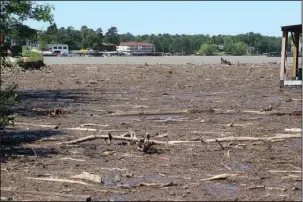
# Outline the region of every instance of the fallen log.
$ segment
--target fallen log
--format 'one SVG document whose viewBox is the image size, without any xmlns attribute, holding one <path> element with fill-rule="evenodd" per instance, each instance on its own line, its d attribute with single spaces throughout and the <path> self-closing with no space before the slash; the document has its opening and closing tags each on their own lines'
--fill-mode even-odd
<svg viewBox="0 0 303 202">
<path fill-rule="evenodd" d="M 253 137 L 226 137 L 214 139 L 209 139 L 203 141 L 207 142 L 215 142 L 216 140 L 220 142 L 240 141 L 270 141 L 280 139 L 296 138 L 300 138 L 303 136 L 300 134 L 276 134 L 275 136 L 271 137 L 263 137 L 259 138 Z"/>
<path fill-rule="evenodd" d="M 12 192 L 23 194 L 33 195 L 48 196 L 52 197 L 54 196 L 64 198 L 69 200 L 78 201 L 91 201 L 91 196 L 87 195 L 81 195 L 69 194 L 65 194 L 54 192 L 49 192 L 31 191 L 27 191 L 13 190 L 5 188 L 1 188 L 1 191 Z"/>
<path fill-rule="evenodd" d="M 301 134 L 276 134 L 275 136 L 271 137 L 263 137 L 259 138 L 255 137 L 226 137 L 211 139 L 206 139 L 196 140 L 190 141 L 192 140 L 187 140 L 182 141 L 180 140 L 170 141 L 166 141 L 148 140 L 151 142 L 156 145 L 165 145 L 186 144 L 199 144 L 203 143 L 220 142 L 242 141 L 270 141 L 280 139 L 280 140 L 284 139 L 293 138 L 302 138 Z M 108 139 L 109 135 L 91 135 L 89 136 L 88 136 L 70 141 L 65 142 L 62 144 L 75 144 L 80 143 L 86 141 L 97 139 Z M 114 140 L 121 140 L 137 142 L 142 141 L 142 140 L 137 138 L 127 137 L 120 135 L 122 136 L 112 136 L 113 141 Z M 63 143 L 58 143 L 61 144 Z"/>
</svg>

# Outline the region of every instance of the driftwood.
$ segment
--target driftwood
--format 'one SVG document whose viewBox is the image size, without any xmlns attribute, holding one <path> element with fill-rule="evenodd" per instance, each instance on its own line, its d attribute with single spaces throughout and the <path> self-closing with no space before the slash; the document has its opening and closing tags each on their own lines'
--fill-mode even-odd
<svg viewBox="0 0 303 202">
<path fill-rule="evenodd" d="M 85 124 L 81 124 L 81 127 L 90 126 L 94 126 L 103 127 L 107 127 L 110 125 L 104 124 L 106 125 L 96 124 L 91 123 L 87 123 Z"/>
<path fill-rule="evenodd" d="M 102 132 L 124 132 L 129 130 L 114 129 L 102 130 L 91 128 L 85 128 L 77 127 L 75 128 L 59 128 L 62 130 L 72 130 L 85 131 Z M 19 122 L 15 122 L 15 125 L 24 125 L 37 127 L 50 128 L 55 128 L 59 126 L 57 125 L 51 125 L 41 124 L 25 123 Z"/>
<path fill-rule="evenodd" d="M 186 144 L 199 144 L 203 143 L 220 142 L 242 141 L 267 141 L 278 140 L 276 139 L 282 140 L 290 138 L 302 138 L 301 134 L 276 134 L 275 136 L 271 137 L 263 137 L 259 138 L 255 137 L 227 137 L 211 139 L 205 139 L 190 141 L 191 140 L 185 141 L 165 141 L 149 140 L 151 143 L 152 141 L 154 145 L 165 145 Z M 70 141 L 65 142 L 62 144 L 75 144 L 80 143 L 86 141 L 97 139 L 108 139 L 109 135 L 91 135 L 89 136 L 88 136 Z M 145 139 L 131 138 L 133 137 L 116 136 L 112 136 L 110 137 L 114 140 L 121 140 L 137 142 L 144 140 Z M 58 143 L 61 144 L 63 143 Z"/>
<path fill-rule="evenodd" d="M 286 176 L 283 176 L 280 178 L 285 179 L 292 179 L 298 181 L 302 181 L 301 177 L 302 179 L 302 176 L 300 175 L 296 175 L 290 174 Z"/>
<path fill-rule="evenodd" d="M 25 177 L 28 179 L 38 180 L 39 182 L 39 180 L 42 181 L 51 181 L 56 182 L 69 183 L 76 184 L 80 184 L 88 186 L 92 186 L 92 185 L 85 182 L 72 180 L 66 179 L 61 179 L 45 178 L 41 178 Z"/>
<path fill-rule="evenodd" d="M 221 56 L 221 64 L 233 65 L 232 64 L 230 61 L 226 60 L 224 60 Z"/>
<path fill-rule="evenodd" d="M 1 168 L 1 171 L 5 171 L 5 172 L 9 173 L 9 171 L 7 169 Z"/>
<path fill-rule="evenodd" d="M 245 114 L 262 115 L 279 115 L 277 116 L 288 115 L 300 116 L 302 115 L 302 111 L 270 111 L 246 110 L 229 110 L 213 109 L 215 114 L 228 114 L 241 113 Z"/>
<path fill-rule="evenodd" d="M 178 110 L 164 111 L 160 111 L 151 110 L 147 111 L 134 111 L 122 112 L 118 112 L 107 114 L 109 116 L 131 116 L 148 115 L 168 115 L 181 114 L 185 114 L 190 112 L 190 110 Z"/>
<path fill-rule="evenodd" d="M 173 182 L 165 183 L 147 183 L 141 182 L 136 186 L 142 186 L 153 187 L 157 187 L 159 188 L 173 186 L 178 184 Z"/>
<path fill-rule="evenodd" d="M 101 183 L 102 181 L 101 177 L 99 175 L 87 173 L 88 172 L 84 172 L 78 175 L 72 176 L 71 178 L 86 180 L 91 181 L 95 183 Z"/>
<path fill-rule="evenodd" d="M 302 129 L 300 128 L 289 128 L 291 129 L 286 128 L 285 131 L 288 132 L 302 132 Z"/>
<path fill-rule="evenodd" d="M 15 125 L 20 125 L 33 126 L 47 128 L 54 128 L 58 125 L 52 125 L 40 124 L 26 123 L 19 122 L 15 122 Z"/>
<path fill-rule="evenodd" d="M 114 129 L 110 130 L 112 129 L 105 130 L 101 130 L 90 128 L 82 128 L 78 127 L 76 128 L 62 128 L 62 130 L 71 130 L 86 131 L 91 131 L 106 132 L 125 132 L 129 130 Z"/>
<path fill-rule="evenodd" d="M 68 157 L 64 157 L 66 158 L 61 158 L 58 160 L 70 160 L 74 161 L 85 162 L 85 160 L 81 159 L 75 159 Z"/>
<path fill-rule="evenodd" d="M 273 173 L 302 173 L 302 171 L 287 170 L 268 170 L 268 172 Z"/>
<path fill-rule="evenodd" d="M 1 191 L 12 192 L 18 193 L 22 194 L 35 195 L 45 196 L 54 197 L 54 196 L 64 198 L 69 200 L 78 201 L 91 201 L 91 196 L 85 195 L 66 194 L 65 194 L 54 192 L 49 192 L 31 191 L 27 191 L 13 190 L 5 188 L 1 188 Z"/>
<path fill-rule="evenodd" d="M 209 178 L 204 179 L 200 179 L 200 181 L 205 181 L 220 180 L 224 180 L 230 177 L 233 177 L 237 175 L 235 174 L 218 174 L 220 175 L 216 175 Z"/>
</svg>

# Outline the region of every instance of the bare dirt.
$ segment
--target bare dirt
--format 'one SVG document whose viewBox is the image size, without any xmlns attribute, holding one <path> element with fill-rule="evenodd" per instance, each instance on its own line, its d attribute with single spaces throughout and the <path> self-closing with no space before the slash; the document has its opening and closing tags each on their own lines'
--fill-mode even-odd
<svg viewBox="0 0 303 202">
<path fill-rule="evenodd" d="M 135 149 L 135 145 L 127 141 L 113 140 L 109 146 L 103 138 L 70 145 L 61 143 L 94 134 L 106 135 L 109 130 L 114 137 L 133 130 L 138 138 L 143 138 L 147 132 L 151 135 L 151 139 L 160 141 L 206 139 L 229 137 L 272 137 L 278 134 L 300 134 L 300 132 L 288 132 L 284 129 L 301 128 L 302 100 L 301 89 L 279 88 L 279 65 L 270 64 L 233 66 L 211 65 L 54 65 L 40 71 L 27 71 L 18 73 L 10 80 L 19 84 L 20 104 L 14 108 L 17 114 L 15 127 L 9 126 L 1 136 L 1 197 L 10 197 L 16 200 L 83 200 L 79 195 L 90 195 L 92 200 L 277 200 L 302 200 L 301 155 L 301 138 L 285 138 L 280 141 L 235 141 L 221 142 L 222 148 L 217 142 L 152 146 L 157 152 L 148 154 Z M 82 180 L 70 178 L 84 172 L 100 175 L 103 183 L 96 183 L 85 181 L 88 185 L 40 180 L 38 178 Z M 47 110 L 58 108 L 64 113 L 60 116 L 49 116 Z M 98 132 L 67 129 L 78 127 L 102 130 Z M 227 174 L 216 180 L 201 180 L 220 174 Z M 244 113 L 244 110 L 253 110 L 261 113 Z M 187 110 L 187 113 L 173 113 L 179 110 Z M 115 113 L 133 112 L 125 116 Z M 85 124 L 99 124 L 96 126 L 82 126 Z M 145 114 L 150 111 L 154 111 L 153 115 Z M 70 194 L 69 198 L 59 194 Z M 53 125 L 42 127 L 33 125 Z"/>
</svg>

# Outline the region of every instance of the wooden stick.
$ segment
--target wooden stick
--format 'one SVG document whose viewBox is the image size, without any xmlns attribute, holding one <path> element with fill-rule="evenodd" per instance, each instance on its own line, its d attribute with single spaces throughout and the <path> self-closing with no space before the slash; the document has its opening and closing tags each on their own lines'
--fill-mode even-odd
<svg viewBox="0 0 303 202">
<path fill-rule="evenodd" d="M 216 139 L 215 140 L 219 145 L 222 149 L 223 151 L 225 149 L 220 142 Z"/>
<path fill-rule="evenodd" d="M 131 116 L 148 115 L 163 115 L 180 114 L 184 114 L 188 113 L 188 110 L 174 110 L 170 111 L 135 111 L 121 112 L 117 112 L 109 114 L 106 115 L 110 116 Z"/>
<path fill-rule="evenodd" d="M 77 127 L 75 128 L 59 128 L 62 130 L 74 130 L 83 131 L 104 132 L 125 132 L 129 130 L 126 130 L 116 129 L 100 130 L 92 128 L 83 128 Z M 23 125 L 39 127 L 48 128 L 54 128 L 58 125 L 48 125 L 40 124 L 26 123 L 16 122 L 15 125 Z"/>
<path fill-rule="evenodd" d="M 218 174 L 220 175 L 216 175 L 209 178 L 204 179 L 200 179 L 200 181 L 204 181 L 219 180 L 224 180 L 230 177 L 236 176 L 236 174 Z"/>
<path fill-rule="evenodd" d="M 5 171 L 5 172 L 9 173 L 9 171 L 7 169 L 1 168 L 1 171 Z"/>
<path fill-rule="evenodd" d="M 293 112 L 287 111 L 266 111 L 248 110 L 238 110 L 240 111 L 232 110 L 228 110 L 214 109 L 214 113 L 217 114 L 228 114 L 241 113 L 245 114 L 262 115 L 294 115 L 298 115 L 298 116 L 302 114 L 302 112 L 300 111 L 291 111 Z"/>
<path fill-rule="evenodd" d="M 15 122 L 15 125 L 20 125 L 33 126 L 47 128 L 53 128 L 57 126 L 58 125 L 52 125 L 40 124 L 26 123 L 19 122 Z"/>
<path fill-rule="evenodd" d="M 103 127 L 107 127 L 110 125 L 104 124 L 106 125 L 96 124 L 91 123 L 87 123 L 85 124 L 81 124 L 81 127 L 90 126 L 96 126 Z"/>
<path fill-rule="evenodd" d="M 273 173 L 302 173 L 302 171 L 287 170 L 268 170 L 268 172 Z"/>
<path fill-rule="evenodd" d="M 58 182 L 67 183 L 80 184 L 88 186 L 93 186 L 93 185 L 80 181 L 71 180 L 67 179 L 61 179 L 45 178 L 39 178 L 27 177 L 25 178 L 30 179 L 44 181 L 49 181 Z"/>
<path fill-rule="evenodd" d="M 286 128 L 285 131 L 288 132 L 302 132 L 302 129 L 300 128 L 289 128 L 291 129 Z"/>
<path fill-rule="evenodd" d="M 83 162 L 86 160 L 80 159 L 74 159 L 69 157 L 66 157 L 58 159 L 61 160 L 71 160 L 76 161 Z"/>
<path fill-rule="evenodd" d="M 110 129 L 112 130 L 108 129 L 109 130 L 101 130 L 90 128 L 82 128 L 78 127 L 76 128 L 62 128 L 62 130 L 72 130 L 87 131 L 91 131 L 106 132 L 125 132 L 129 130 Z"/>
<path fill-rule="evenodd" d="M 91 196 L 87 195 L 81 195 L 67 194 L 63 194 L 55 192 L 49 192 L 31 191 L 27 191 L 13 190 L 5 188 L 1 188 L 1 191 L 14 192 L 24 194 L 36 195 L 49 196 L 55 196 L 63 198 L 66 198 L 70 200 L 73 199 L 79 201 L 89 201 L 91 200 Z"/>
<path fill-rule="evenodd" d="M 144 186 L 151 187 L 151 186 L 155 187 L 159 187 L 159 188 L 172 186 L 177 185 L 177 184 L 173 182 L 165 183 L 149 183 L 141 182 L 136 186 Z"/>
</svg>

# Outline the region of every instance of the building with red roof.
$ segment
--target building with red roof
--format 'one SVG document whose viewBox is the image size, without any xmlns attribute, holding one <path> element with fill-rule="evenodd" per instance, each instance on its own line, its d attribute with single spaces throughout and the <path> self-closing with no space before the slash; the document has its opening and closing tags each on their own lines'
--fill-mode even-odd
<svg viewBox="0 0 303 202">
<path fill-rule="evenodd" d="M 121 42 L 119 46 L 118 45 L 116 50 L 119 52 L 136 53 L 151 53 L 155 52 L 155 46 L 153 44 L 145 42 Z"/>
</svg>

